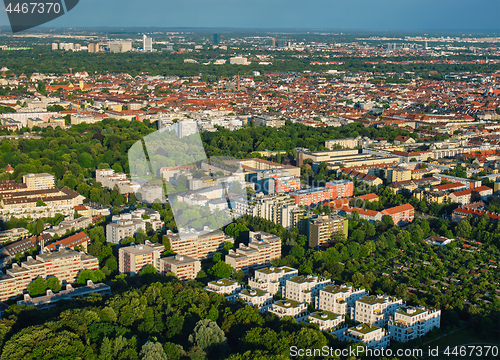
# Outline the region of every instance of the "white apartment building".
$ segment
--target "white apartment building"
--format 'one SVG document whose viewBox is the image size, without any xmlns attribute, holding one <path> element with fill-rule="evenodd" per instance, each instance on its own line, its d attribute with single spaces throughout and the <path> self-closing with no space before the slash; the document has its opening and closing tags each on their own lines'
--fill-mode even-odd
<svg viewBox="0 0 500 360">
<path fill-rule="evenodd" d="M 331 284 L 331 280 L 324 278 L 318 278 L 318 276 L 309 275 L 305 276 L 294 276 L 287 280 L 286 281 L 284 297 L 288 299 L 311 304 L 315 304 L 315 298 L 321 289 Z"/>
<path fill-rule="evenodd" d="M 213 292 L 223 295 L 230 301 L 235 301 L 237 298 L 240 291 L 245 288 L 237 282 L 233 280 L 229 279 L 220 279 L 218 280 L 209 282 L 205 289 L 206 291 Z"/>
<path fill-rule="evenodd" d="M 253 289 L 259 289 L 274 295 L 278 292 L 283 293 L 283 289 L 285 285 L 287 280 L 294 276 L 298 276 L 298 270 L 293 268 L 284 266 L 282 267 L 272 267 L 256 270 L 254 278 L 250 278 L 248 281 L 248 285 Z"/>
<path fill-rule="evenodd" d="M 128 237 L 132 237 L 141 229 L 146 232 L 146 226 L 144 221 L 137 219 L 124 219 L 108 224 L 106 227 L 106 241 L 114 244 L 118 244 L 124 239 Z"/>
<path fill-rule="evenodd" d="M 145 244 L 138 244 L 120 248 L 118 253 L 119 257 L 118 261 L 119 263 L 119 272 L 128 274 L 132 276 L 138 275 L 146 266 L 150 264 L 158 270 L 159 268 L 159 259 L 164 250 L 164 245 L 147 241 Z"/>
<path fill-rule="evenodd" d="M 292 300 L 279 300 L 272 304 L 269 310 L 269 312 L 274 314 L 281 318 L 285 316 L 290 316 L 296 318 L 297 322 L 303 320 L 308 314 L 307 307 L 307 303 L 302 303 Z"/>
<path fill-rule="evenodd" d="M 238 297 L 244 301 L 248 305 L 253 306 L 259 308 L 261 312 L 266 312 L 269 308 L 273 302 L 273 295 L 268 292 L 258 289 L 245 289 L 238 294 Z"/>
<path fill-rule="evenodd" d="M 223 249 L 224 243 L 229 242 L 234 244 L 234 238 L 225 235 L 223 231 L 219 230 L 209 231 L 211 230 L 205 227 L 204 230 L 199 232 L 194 229 L 186 230 L 181 228 L 178 233 L 174 233 L 168 230 L 165 236 L 169 239 L 171 250 L 178 254 L 186 255 L 195 258 L 199 260 L 204 259 L 209 259 L 213 257 L 214 253 L 219 252 Z"/>
<path fill-rule="evenodd" d="M 115 186 L 117 186 L 121 194 L 134 193 L 140 189 L 140 185 L 129 181 L 124 173 L 115 173 L 115 171 L 111 169 L 96 169 L 96 181 L 101 183 L 105 187 L 111 190 L 113 190 Z"/>
<path fill-rule="evenodd" d="M 201 268 L 201 262 L 195 258 L 183 255 L 177 255 L 160 259 L 160 273 L 165 274 L 168 272 L 174 273 L 180 280 L 185 280 L 197 278 L 196 277 Z"/>
<path fill-rule="evenodd" d="M 351 309 L 354 308 L 356 301 L 362 297 L 368 295 L 365 289 L 357 289 L 350 285 L 328 285 L 319 291 L 319 293 L 316 299 L 316 308 L 329 311 L 333 313 L 344 315 L 351 314 Z"/>
<path fill-rule="evenodd" d="M 281 239 L 274 235 L 263 232 L 249 232 L 249 245 L 247 246 L 241 243 L 236 251 L 232 250 L 225 256 L 225 262 L 230 265 L 236 270 L 241 270 L 246 273 L 248 273 L 251 267 L 255 269 L 260 269 L 269 266 L 272 260 L 281 258 Z"/>
<path fill-rule="evenodd" d="M 367 347 L 377 349 L 383 349 L 388 347 L 390 339 L 388 332 L 383 328 L 367 324 L 361 324 L 348 329 L 343 337 L 344 341 L 352 340 L 355 342 L 363 342 Z"/>
<path fill-rule="evenodd" d="M 139 208 L 127 214 L 114 215 L 112 218 L 112 222 L 117 222 L 123 220 L 139 220 L 145 223 L 149 223 L 153 231 L 157 231 L 162 229 L 163 225 L 160 214 L 156 211 L 152 209 L 146 208 Z"/>
<path fill-rule="evenodd" d="M 369 296 L 364 296 L 355 302 L 355 308 L 351 310 L 351 318 L 356 321 L 376 326 L 383 327 L 387 325 L 390 319 L 398 309 L 404 306 L 406 304 L 400 299 L 385 295 L 367 295 Z"/>
<path fill-rule="evenodd" d="M 441 310 L 427 309 L 421 306 L 418 307 L 408 306 L 398 309 L 390 320 L 388 325 L 388 329 L 391 339 L 401 342 L 406 342 L 420 337 L 431 331 L 434 328 L 440 328 Z"/>
<path fill-rule="evenodd" d="M 96 257 L 72 250 L 64 249 L 60 249 L 59 251 L 51 253 L 41 253 L 35 257 L 28 256 L 26 261 L 22 262 L 20 266 L 14 263 L 11 269 L 7 269 L 5 273 L 0 271 L 0 302 L 22 294 L 29 284 L 37 277 L 41 277 L 45 279 L 51 276 L 55 276 L 64 284 L 76 282 L 79 272 L 84 269 L 95 270 L 99 269 L 99 262 Z"/>
<path fill-rule="evenodd" d="M 347 327 L 345 321 L 345 315 L 341 315 L 328 311 L 318 311 L 313 313 L 309 315 L 306 319 L 309 323 L 318 324 L 319 330 L 324 331 L 334 331 L 342 328 L 346 329 Z"/>
<path fill-rule="evenodd" d="M 23 183 L 26 184 L 27 188 L 26 190 L 38 190 L 53 189 L 55 185 L 54 184 L 54 176 L 50 174 L 46 173 L 35 174 L 31 173 L 29 174 L 23 175 Z"/>
</svg>

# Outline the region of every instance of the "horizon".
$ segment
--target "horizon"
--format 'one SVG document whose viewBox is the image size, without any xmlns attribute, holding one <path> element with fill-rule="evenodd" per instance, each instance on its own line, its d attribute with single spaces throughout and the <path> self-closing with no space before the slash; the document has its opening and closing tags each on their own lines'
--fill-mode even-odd
<svg viewBox="0 0 500 360">
<path fill-rule="evenodd" d="M 82 0 L 72 11 L 46 24 L 47 27 L 38 27 L 34 29 L 55 28 L 77 29 L 90 28 L 149 28 L 174 29 L 178 28 L 197 29 L 296 30 L 351 31 L 474 32 L 500 32 L 500 2 L 495 0 L 477 0 L 473 2 L 466 0 L 380 0 L 376 2 L 369 0 L 352 0 L 348 2 L 341 2 L 333 0 L 315 0 L 315 6 L 298 0 L 256 0 L 243 2 L 239 0 L 186 0 L 180 3 L 167 0 L 145 0 L 141 1 L 121 0 L 119 7 L 117 0 Z M 8 26 L 7 14 L 4 9 L 0 14 L 0 27 Z"/>
</svg>

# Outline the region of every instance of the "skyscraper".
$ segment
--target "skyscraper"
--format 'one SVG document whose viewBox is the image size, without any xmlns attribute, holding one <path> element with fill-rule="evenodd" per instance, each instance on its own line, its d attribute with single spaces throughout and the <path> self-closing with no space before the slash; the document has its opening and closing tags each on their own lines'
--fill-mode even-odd
<svg viewBox="0 0 500 360">
<path fill-rule="evenodd" d="M 213 35 L 214 39 L 214 45 L 219 45 L 220 43 L 220 36 L 219 34 L 215 34 Z"/>
<path fill-rule="evenodd" d="M 153 51 L 152 42 L 152 38 L 144 34 L 143 37 L 143 51 L 147 52 L 151 52 Z"/>
</svg>

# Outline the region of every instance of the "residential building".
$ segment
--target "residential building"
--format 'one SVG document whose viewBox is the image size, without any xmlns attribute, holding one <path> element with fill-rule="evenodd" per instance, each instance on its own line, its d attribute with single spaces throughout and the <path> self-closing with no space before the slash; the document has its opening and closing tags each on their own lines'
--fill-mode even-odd
<svg viewBox="0 0 500 360">
<path fill-rule="evenodd" d="M 177 254 L 186 255 L 195 258 L 199 260 L 212 258 L 215 253 L 221 251 L 226 242 L 234 243 L 234 238 L 225 235 L 223 231 L 219 230 L 210 231 L 209 229 L 199 232 L 194 229 L 191 229 L 187 231 L 181 228 L 178 233 L 173 234 L 169 229 L 165 236 L 170 240 L 170 249 Z"/>
<path fill-rule="evenodd" d="M 118 253 L 118 264 L 120 273 L 125 273 L 131 276 L 137 275 L 148 265 L 153 265 L 157 271 L 160 267 L 159 261 L 164 249 L 164 245 L 147 241 L 145 244 L 138 244 L 119 248 Z"/>
<path fill-rule="evenodd" d="M 333 190 L 332 197 L 332 199 L 338 199 L 352 197 L 353 195 L 354 185 L 352 181 L 344 180 L 338 180 L 334 181 L 331 181 L 326 183 L 326 188 L 331 189 Z"/>
<path fill-rule="evenodd" d="M 320 216 L 314 219 L 310 219 L 309 228 L 309 247 L 314 248 L 318 246 L 326 245 L 331 241 L 332 235 L 338 233 L 343 234 L 347 239 L 348 231 L 348 220 L 344 217 L 336 215 L 332 215 L 328 216 Z"/>
<path fill-rule="evenodd" d="M 305 302 L 311 304 L 315 304 L 316 297 L 320 290 L 331 284 L 331 280 L 324 278 L 320 278 L 317 276 L 310 275 L 304 276 L 303 275 L 299 276 L 298 275 L 286 280 L 285 290 L 284 297 L 288 299 L 293 300 L 300 302 Z"/>
<path fill-rule="evenodd" d="M 281 239 L 274 235 L 263 232 L 249 232 L 249 242 L 248 246 L 240 242 L 239 248 L 235 250 L 229 250 L 229 253 L 225 257 L 225 262 L 230 265 L 236 270 L 241 270 L 246 273 L 249 273 L 250 268 L 259 269 L 269 266 L 272 260 L 281 258 Z"/>
<path fill-rule="evenodd" d="M 96 169 L 96 181 L 101 183 L 105 187 L 111 190 L 113 190 L 115 186 L 117 186 L 121 194 L 127 194 L 136 192 L 140 189 L 141 185 L 129 181 L 124 173 L 117 173 L 112 169 Z"/>
<path fill-rule="evenodd" d="M 76 247 L 81 247 L 85 253 L 87 252 L 88 246 L 91 242 L 90 237 L 84 232 L 80 232 L 78 233 L 52 243 L 45 246 L 45 249 L 52 252 L 61 249 L 59 248 L 73 249 Z"/>
<path fill-rule="evenodd" d="M 306 318 L 306 321 L 312 324 L 318 324 L 320 331 L 325 331 L 329 332 L 334 331 L 340 329 L 346 329 L 345 316 L 328 311 L 324 310 L 322 311 L 318 311 L 311 314 Z"/>
<path fill-rule="evenodd" d="M 267 311 L 273 302 L 273 295 L 268 292 L 258 289 L 245 289 L 238 294 L 238 298 L 242 299 L 247 305 L 257 307 L 263 312 Z"/>
<path fill-rule="evenodd" d="M 449 197 L 452 202 L 460 203 L 458 204 L 462 205 L 467 205 L 472 201 L 483 200 L 487 200 L 493 193 L 493 189 L 489 187 L 485 186 L 481 186 L 479 187 L 471 188 L 464 190 L 451 193 Z"/>
<path fill-rule="evenodd" d="M 250 63 L 247 58 L 240 56 L 230 57 L 230 64 L 239 65 L 249 65 Z"/>
<path fill-rule="evenodd" d="M 137 219 L 121 219 L 111 223 L 106 226 L 106 241 L 113 244 L 118 244 L 124 239 L 128 237 L 133 237 L 137 234 L 139 230 L 146 231 L 146 226 L 144 221 Z"/>
<path fill-rule="evenodd" d="M 218 280 L 209 282 L 205 288 L 206 291 L 213 292 L 223 295 L 230 301 L 234 301 L 238 298 L 238 293 L 245 288 L 237 282 L 231 279 L 220 279 Z"/>
<path fill-rule="evenodd" d="M 455 239 L 449 239 L 445 237 L 433 236 L 429 236 L 425 241 L 429 244 L 439 246 L 444 246 L 452 242 Z"/>
<path fill-rule="evenodd" d="M 50 174 L 46 173 L 35 174 L 31 173 L 29 174 L 23 175 L 23 183 L 26 184 L 27 190 L 35 190 L 54 189 L 54 176 Z"/>
<path fill-rule="evenodd" d="M 421 306 L 418 307 L 408 306 L 399 309 L 395 312 L 393 317 L 389 320 L 388 328 L 389 334 L 391 339 L 401 342 L 405 342 L 416 339 L 426 334 L 435 328 L 440 328 L 441 310 L 427 309 Z"/>
<path fill-rule="evenodd" d="M 92 294 L 99 294 L 103 296 L 111 295 L 111 290 L 110 286 L 103 283 L 94 284 L 91 280 L 87 280 L 86 286 L 77 287 L 75 288 L 70 284 L 66 284 L 66 289 L 54 294 L 50 289 L 46 291 L 46 295 L 40 296 L 33 298 L 28 294 L 24 294 L 24 299 L 17 301 L 17 305 L 33 306 L 40 310 L 46 310 L 55 307 L 58 301 L 65 300 L 73 300 L 79 298 L 90 296 Z"/>
<path fill-rule="evenodd" d="M 414 219 L 414 213 L 415 211 L 413 206 L 409 204 L 404 204 L 381 211 L 382 216 L 389 216 L 392 218 L 395 225 L 403 225 L 412 222 Z"/>
<path fill-rule="evenodd" d="M 358 146 L 360 145 L 361 137 L 358 137 L 354 138 L 347 138 L 343 139 L 327 140 L 325 142 L 325 147 L 328 149 L 332 150 L 340 147 L 346 149 L 353 149 Z"/>
<path fill-rule="evenodd" d="M 0 272 L 0 302 L 22 294 L 32 280 L 39 276 L 45 279 L 51 276 L 55 276 L 64 284 L 76 282 L 79 272 L 85 269 L 94 270 L 99 269 L 99 263 L 96 257 L 72 250 L 64 249 L 60 249 L 59 251 L 51 253 L 44 252 L 36 256 L 35 260 L 29 255 L 26 261 L 22 262 L 20 266 L 14 263 L 10 269 L 7 269 L 5 273 Z"/>
<path fill-rule="evenodd" d="M 368 294 L 365 289 L 355 288 L 351 285 L 328 285 L 319 291 L 318 295 L 316 298 L 316 308 L 329 311 L 336 314 L 347 315 L 351 315 L 351 309 L 355 308 L 356 301 Z"/>
<path fill-rule="evenodd" d="M 347 341 L 351 340 L 355 342 L 360 342 L 364 343 L 367 347 L 377 349 L 384 349 L 388 347 L 390 341 L 390 337 L 387 331 L 382 327 L 378 327 L 373 325 L 365 324 L 361 324 L 356 326 L 355 326 L 348 329 L 343 337 L 343 340 Z"/>
<path fill-rule="evenodd" d="M 198 273 L 201 269 L 201 262 L 195 258 L 184 255 L 177 254 L 177 255 L 160 259 L 160 273 L 165 274 L 168 272 L 171 272 L 181 280 L 195 279 Z"/>
<path fill-rule="evenodd" d="M 412 180 L 412 172 L 410 169 L 400 168 L 389 168 L 385 170 L 385 177 L 388 183 Z"/>
<path fill-rule="evenodd" d="M 254 278 L 250 278 L 248 281 L 249 286 L 254 289 L 259 289 L 263 291 L 268 292 L 273 295 L 279 292 L 283 295 L 283 290 L 286 284 L 286 281 L 291 278 L 298 275 L 298 270 L 293 268 L 284 266 L 282 267 L 271 267 L 255 270 Z"/>
<path fill-rule="evenodd" d="M 51 211 L 55 207 L 59 207 L 65 205 L 69 205 L 73 209 L 74 207 L 82 204 L 85 198 L 76 192 L 66 187 L 59 190 L 54 188 L 46 189 L 17 191 L 7 192 L 2 194 L 2 199 L 0 200 L 0 204 L 4 210 L 8 210 L 12 214 L 20 209 L 24 209 L 20 212 L 26 212 Z M 41 201 L 44 205 L 37 206 Z"/>
<path fill-rule="evenodd" d="M 321 204 L 326 201 L 330 201 L 335 199 L 334 195 L 335 191 L 333 189 L 325 187 L 313 187 L 315 188 L 304 189 L 288 193 L 295 199 L 295 204 L 299 206 L 309 206 L 313 204 Z"/>
<path fill-rule="evenodd" d="M 293 300 L 289 300 L 281 300 L 277 301 L 271 305 L 269 312 L 274 314 L 281 318 L 285 316 L 290 316 L 296 319 L 297 322 L 301 321 L 308 315 L 307 304 L 298 302 Z"/>
<path fill-rule="evenodd" d="M 355 302 L 355 307 L 351 311 L 351 318 L 354 320 L 359 322 L 382 327 L 386 326 L 391 316 L 393 316 L 397 309 L 401 308 L 405 305 L 403 301 L 399 299 L 385 295 L 367 295 L 362 297 Z"/>
<path fill-rule="evenodd" d="M 285 125 L 285 120 L 280 118 L 268 116 L 265 116 L 257 115 L 252 117 L 251 121 L 253 122 L 255 126 L 261 126 L 279 128 Z"/>
<path fill-rule="evenodd" d="M 74 219 L 69 219 L 61 221 L 58 225 L 55 225 L 48 229 L 43 232 L 52 236 L 63 236 L 70 233 L 89 227 L 92 223 L 92 217 L 87 216 L 85 217 L 81 217 Z"/>
</svg>

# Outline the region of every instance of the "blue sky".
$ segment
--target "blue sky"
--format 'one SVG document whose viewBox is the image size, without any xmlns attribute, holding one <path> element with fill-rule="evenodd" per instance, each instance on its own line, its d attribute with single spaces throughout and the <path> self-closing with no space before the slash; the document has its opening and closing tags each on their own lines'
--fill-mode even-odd
<svg viewBox="0 0 500 360">
<path fill-rule="evenodd" d="M 245 28 L 298 28 L 364 30 L 479 30 L 500 31 L 500 0 L 175 0 L 82 0 L 71 12 L 47 24 L 52 27 L 88 27 L 101 26 L 124 27 L 136 26 L 175 27 L 222 27 Z M 3 10 L 0 14 L 0 25 L 8 25 L 6 14 Z"/>
</svg>

